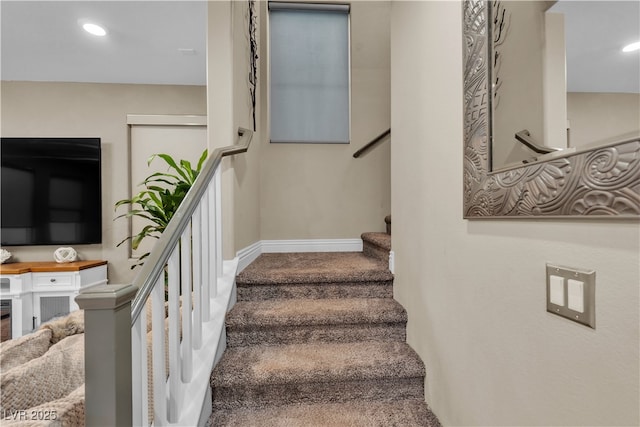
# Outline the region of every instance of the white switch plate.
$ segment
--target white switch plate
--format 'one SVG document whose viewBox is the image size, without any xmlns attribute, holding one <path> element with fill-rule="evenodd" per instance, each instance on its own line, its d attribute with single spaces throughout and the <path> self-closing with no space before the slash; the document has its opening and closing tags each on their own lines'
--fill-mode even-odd
<svg viewBox="0 0 640 427">
<path fill-rule="evenodd" d="M 547 307 L 547 311 L 585 325 L 595 329 L 595 271 L 546 264 Z"/>
</svg>

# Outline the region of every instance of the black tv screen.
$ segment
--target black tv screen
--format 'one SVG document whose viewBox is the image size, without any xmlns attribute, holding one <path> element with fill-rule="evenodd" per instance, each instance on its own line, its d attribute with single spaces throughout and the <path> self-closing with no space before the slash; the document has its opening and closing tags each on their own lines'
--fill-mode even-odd
<svg viewBox="0 0 640 427">
<path fill-rule="evenodd" d="M 102 237 L 101 180 L 101 153 L 100 138 L 12 138 L 2 137 L 0 145 L 1 167 L 0 177 L 1 181 L 1 246 L 38 245 L 64 245 L 101 243 Z"/>
</svg>

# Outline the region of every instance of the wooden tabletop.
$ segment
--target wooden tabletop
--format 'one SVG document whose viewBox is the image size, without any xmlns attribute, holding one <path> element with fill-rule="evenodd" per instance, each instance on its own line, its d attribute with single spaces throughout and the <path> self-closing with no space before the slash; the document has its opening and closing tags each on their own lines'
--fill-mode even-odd
<svg viewBox="0 0 640 427">
<path fill-rule="evenodd" d="M 0 265 L 0 274 L 21 274 L 31 272 L 72 272 L 107 264 L 107 261 L 99 260 L 91 260 L 87 261 L 77 261 L 68 263 L 46 262 L 25 262 L 9 263 Z"/>
</svg>

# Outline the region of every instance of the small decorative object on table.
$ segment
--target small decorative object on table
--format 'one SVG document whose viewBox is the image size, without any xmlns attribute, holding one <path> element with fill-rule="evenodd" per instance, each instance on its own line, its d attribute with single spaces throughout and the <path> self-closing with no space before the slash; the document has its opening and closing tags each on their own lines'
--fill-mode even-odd
<svg viewBox="0 0 640 427">
<path fill-rule="evenodd" d="M 71 247 L 59 247 L 54 253 L 54 260 L 58 263 L 67 263 L 72 262 L 77 260 L 77 252 Z"/>
<path fill-rule="evenodd" d="M 11 252 L 8 251 L 4 249 L 0 249 L 0 263 L 3 264 L 10 259 L 12 255 Z"/>
</svg>

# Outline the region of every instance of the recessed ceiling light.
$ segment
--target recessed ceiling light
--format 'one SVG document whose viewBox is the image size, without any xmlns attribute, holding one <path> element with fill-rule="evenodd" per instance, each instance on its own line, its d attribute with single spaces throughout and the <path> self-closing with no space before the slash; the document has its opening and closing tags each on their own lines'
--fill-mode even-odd
<svg viewBox="0 0 640 427">
<path fill-rule="evenodd" d="M 621 50 L 624 52 L 630 52 L 635 51 L 640 49 L 640 41 L 637 42 L 633 43 L 632 43 L 626 46 Z"/>
<path fill-rule="evenodd" d="M 84 30 L 93 35 L 100 36 L 105 36 L 106 34 L 106 30 L 102 27 L 96 24 L 92 23 L 84 23 L 82 26 Z"/>
</svg>

